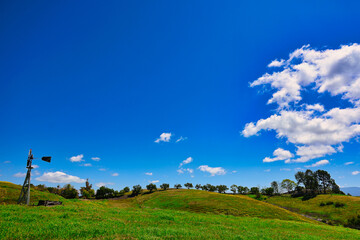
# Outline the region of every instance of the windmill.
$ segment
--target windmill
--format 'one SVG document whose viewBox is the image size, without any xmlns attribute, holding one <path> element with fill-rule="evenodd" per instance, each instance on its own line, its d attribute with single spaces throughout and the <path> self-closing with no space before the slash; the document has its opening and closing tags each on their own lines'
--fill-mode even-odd
<svg viewBox="0 0 360 240">
<path fill-rule="evenodd" d="M 22 187 L 18 201 L 18 204 L 25 203 L 28 205 L 30 205 L 30 188 L 31 170 L 33 169 L 32 165 L 32 161 L 34 158 L 32 152 L 31 148 L 28 155 L 27 166 L 26 168 L 28 169 L 24 183 Z M 50 163 L 51 159 L 52 158 L 48 156 L 46 157 L 42 157 L 41 160 L 45 161 Z"/>
</svg>

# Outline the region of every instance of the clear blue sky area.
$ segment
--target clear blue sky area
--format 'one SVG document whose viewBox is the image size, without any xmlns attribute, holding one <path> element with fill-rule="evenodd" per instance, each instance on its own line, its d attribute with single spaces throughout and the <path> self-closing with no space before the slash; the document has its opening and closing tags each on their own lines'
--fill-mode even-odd
<svg viewBox="0 0 360 240">
<path fill-rule="evenodd" d="M 33 170 L 33 183 L 54 186 L 61 183 L 36 180 L 49 173 L 60 172 L 81 179 L 88 178 L 93 185 L 107 185 L 116 189 L 137 184 L 144 186 L 150 182 L 175 184 L 184 182 L 253 186 L 268 186 L 272 180 L 293 179 L 297 169 L 326 158 L 331 162 L 321 168 L 330 172 L 340 186 L 359 186 L 359 176 L 350 173 L 359 170 L 360 146 L 355 137 L 343 143 L 343 151 L 305 163 L 263 162 L 264 157 L 273 157 L 273 151 L 279 147 L 295 152 L 296 146 L 288 143 L 286 138 L 276 138 L 276 131 L 264 131 L 258 136 L 244 137 L 241 133 L 247 123 L 266 118 L 276 113 L 277 105 L 266 103 L 273 92 L 261 86 L 252 88 L 248 85 L 270 70 L 267 65 L 275 59 L 287 59 L 290 53 L 304 45 L 319 49 L 337 49 L 342 45 L 360 42 L 360 1 L 330 1 L 69 1 L 1 1 L 0 9 L 0 180 L 23 183 L 28 150 L 32 147 L 35 158 L 51 154 L 52 163 L 33 160 L 39 167 Z M 198 168 L 205 165 L 212 169 L 218 167 L 225 171 L 213 176 L 210 171 L 202 171 Z M 162 133 L 171 133 L 170 141 L 156 141 Z M 330 98 L 322 104 L 335 104 L 342 100 Z M 70 183 L 78 187 L 84 185 L 78 179 Z M 180 167 L 180 163 L 190 157 L 192 161 Z M 309 93 L 308 99 L 316 98 Z M 345 166 L 345 162 L 355 162 Z"/>
</svg>

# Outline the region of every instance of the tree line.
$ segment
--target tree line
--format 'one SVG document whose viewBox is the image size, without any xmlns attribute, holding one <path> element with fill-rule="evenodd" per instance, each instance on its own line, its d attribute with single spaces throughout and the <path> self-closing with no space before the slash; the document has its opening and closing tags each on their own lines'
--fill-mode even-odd
<svg viewBox="0 0 360 240">
<path fill-rule="evenodd" d="M 195 185 L 195 189 L 212 192 L 225 193 L 229 190 L 234 194 L 239 194 L 246 195 L 250 194 L 255 195 L 255 198 L 261 198 L 261 195 L 270 196 L 284 194 L 290 194 L 294 197 L 304 196 L 304 198 L 311 198 L 319 194 L 327 194 L 329 193 L 344 194 L 329 173 L 323 170 L 318 170 L 314 172 L 308 169 L 304 172 L 299 171 L 295 175 L 296 182 L 289 179 L 285 179 L 280 182 L 275 181 L 271 182 L 270 187 L 261 188 L 257 187 L 247 188 L 249 187 L 234 184 L 230 186 L 230 190 L 226 185 L 198 184 Z M 131 196 L 136 196 L 142 193 L 144 189 L 139 185 L 134 185 L 131 190 L 131 193 L 129 187 L 125 187 L 121 190 L 118 191 L 104 186 L 102 186 L 95 192 L 88 180 L 86 180 L 85 187 L 81 187 L 79 191 L 75 189 L 72 185 L 67 184 L 63 187 L 58 186 L 57 188 L 51 187 L 47 187 L 41 184 L 33 187 L 39 190 L 57 194 L 69 199 L 74 198 L 83 198 L 90 199 L 94 198 L 99 199 L 103 199 L 121 197 L 127 193 Z M 150 193 L 158 190 L 157 186 L 153 183 L 151 183 L 145 186 Z M 168 183 L 164 183 L 160 185 L 160 190 L 167 190 L 171 187 Z M 188 189 L 194 188 L 193 183 L 185 183 L 184 186 Z M 181 189 L 183 185 L 179 184 L 174 184 L 174 189 Z"/>
</svg>

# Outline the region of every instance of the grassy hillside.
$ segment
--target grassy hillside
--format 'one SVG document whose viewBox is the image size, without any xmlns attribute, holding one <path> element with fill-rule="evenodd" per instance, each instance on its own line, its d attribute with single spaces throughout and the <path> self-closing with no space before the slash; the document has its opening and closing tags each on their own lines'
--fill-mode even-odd
<svg viewBox="0 0 360 240">
<path fill-rule="evenodd" d="M 143 195 L 140 197 L 136 198 L 136 204 L 142 207 L 157 209 L 165 209 L 180 210 L 198 213 L 207 213 L 249 217 L 257 217 L 271 219 L 290 220 L 310 222 L 315 222 L 302 216 L 272 205 L 252 199 L 246 196 L 221 194 L 211 192 L 196 190 L 169 190 L 167 191 L 161 191 L 150 194 Z"/>
<path fill-rule="evenodd" d="M 14 184 L 13 183 L 0 181 L 0 204 L 13 204 L 17 203 L 22 186 Z M 62 201 L 66 201 L 66 199 L 65 199 L 60 196 L 46 192 L 43 192 L 32 189 L 30 189 L 31 191 L 30 203 L 38 205 L 37 204 L 39 200 L 43 200 Z"/>
<path fill-rule="evenodd" d="M 355 217 L 360 214 L 360 197 L 356 197 L 340 195 L 319 195 L 312 199 L 306 201 L 302 201 L 302 198 L 292 198 L 289 196 L 276 196 L 268 198 L 265 201 L 269 203 L 276 204 L 277 206 L 281 206 L 296 212 L 312 216 L 316 218 L 319 218 L 324 220 L 331 224 L 339 224 L 343 225 L 347 223 L 348 219 Z M 336 207 L 336 203 L 344 204 L 344 206 Z"/>
<path fill-rule="evenodd" d="M 35 207 L 12 204 L 0 204 L 0 239 L 152 239 L 360 239 L 360 231 L 317 223 L 315 224 L 297 215 L 262 202 L 256 201 L 248 198 L 189 190 L 172 190 L 143 195 L 133 198 L 118 200 L 96 200 L 92 201 L 66 200 L 64 206 L 44 207 Z M 15 191 L 16 185 L 8 184 L 8 192 Z M 284 219 L 289 218 L 289 220 L 274 219 L 278 217 Z M 43 193 L 34 191 L 34 195 Z M 274 213 L 274 217 L 269 216 Z"/>
</svg>

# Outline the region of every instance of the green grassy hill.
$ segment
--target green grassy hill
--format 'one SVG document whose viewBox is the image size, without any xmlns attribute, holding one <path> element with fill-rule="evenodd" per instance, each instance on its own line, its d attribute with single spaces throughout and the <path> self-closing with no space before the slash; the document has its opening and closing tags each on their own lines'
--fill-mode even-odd
<svg viewBox="0 0 360 240">
<path fill-rule="evenodd" d="M 360 215 L 360 197 L 356 197 L 341 195 L 332 195 L 329 194 L 325 195 L 319 195 L 311 199 L 303 202 L 301 197 L 297 198 L 292 198 L 289 196 L 276 196 L 268 198 L 265 201 L 269 203 L 274 204 L 299 213 L 311 216 L 315 218 L 319 218 L 324 220 L 331 224 L 339 224 L 343 225 L 347 224 L 348 219 L 350 219 L 359 215 Z M 336 203 L 344 204 L 344 206 L 340 206 L 336 207 Z"/>
<path fill-rule="evenodd" d="M 207 213 L 229 215 L 247 217 L 256 217 L 270 219 L 291 220 L 318 223 L 300 215 L 286 210 L 282 208 L 247 197 L 248 196 L 222 194 L 211 192 L 195 190 L 169 190 L 167 191 L 159 191 L 152 194 L 146 194 L 136 198 L 136 202 L 139 206 L 154 209 L 166 209 L 179 210 L 200 213 Z"/>
<path fill-rule="evenodd" d="M 22 186 L 14 184 L 13 183 L 0 181 L 0 203 L 5 204 L 13 204 L 17 203 L 21 190 Z M 32 206 L 33 204 L 37 205 L 39 200 L 64 201 L 66 201 L 67 200 L 58 195 L 52 194 L 47 192 L 43 192 L 32 189 L 30 189 L 31 193 L 30 202 Z"/>
<path fill-rule="evenodd" d="M 162 191 L 131 198 L 119 200 L 94 200 L 90 201 L 72 200 L 66 200 L 63 206 L 45 207 L 40 207 L 11 204 L 10 200 L 5 204 L 0 204 L 0 239 L 328 239 L 360 239 L 360 231 L 343 227 L 331 226 L 305 219 L 298 215 L 263 202 L 240 196 L 234 196 L 191 190 L 171 190 L 169 191 Z M 20 187 L 7 183 L 9 193 Z M 35 190 L 33 195 L 44 194 Z M 15 193 L 13 200 L 17 198 Z"/>
</svg>

